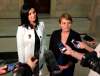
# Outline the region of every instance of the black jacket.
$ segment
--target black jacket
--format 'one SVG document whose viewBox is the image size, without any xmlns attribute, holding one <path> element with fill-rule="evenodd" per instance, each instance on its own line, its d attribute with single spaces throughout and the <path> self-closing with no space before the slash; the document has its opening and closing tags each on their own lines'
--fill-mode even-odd
<svg viewBox="0 0 100 76">
<path fill-rule="evenodd" d="M 62 72 L 61 76 L 67 76 L 65 75 L 73 76 L 73 75 L 75 64 L 77 61 L 78 60 L 68 55 L 63 54 L 61 53 L 57 44 L 59 43 L 57 42 L 61 42 L 61 31 L 63 30 L 59 29 L 61 30 L 57 30 L 53 32 L 50 39 L 49 50 L 51 50 L 53 53 L 55 57 L 58 64 L 59 65 L 65 65 L 69 62 L 73 63 L 71 64 L 73 65 L 68 68 L 63 71 L 65 72 Z M 76 32 L 71 29 L 70 32 L 68 39 L 66 43 L 68 45 L 74 50 L 79 51 L 80 49 L 75 48 L 73 44 L 71 43 L 72 39 L 76 40 L 77 41 L 81 41 L 81 39 L 80 34 Z M 64 75 L 62 74 L 67 73 Z"/>
<path fill-rule="evenodd" d="M 57 45 L 58 41 L 61 41 L 61 30 L 57 30 L 53 32 L 50 39 L 49 50 L 51 50 L 54 54 L 56 59 L 58 59 L 58 58 L 61 53 Z M 72 30 L 70 30 L 70 33 L 67 41 L 66 44 L 70 46 L 73 50 L 80 51 L 80 49 L 75 48 L 73 44 L 71 43 L 72 39 L 76 40 L 77 41 L 81 41 L 81 37 L 80 37 L 79 33 L 76 32 Z M 70 56 L 68 56 L 64 55 L 65 64 L 67 60 L 71 60 L 72 62 L 76 62 L 76 59 Z"/>
</svg>

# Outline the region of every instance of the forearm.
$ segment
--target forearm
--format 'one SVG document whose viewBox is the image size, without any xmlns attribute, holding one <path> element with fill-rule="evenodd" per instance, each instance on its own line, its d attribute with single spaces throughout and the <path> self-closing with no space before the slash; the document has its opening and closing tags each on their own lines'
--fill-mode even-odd
<svg viewBox="0 0 100 76">
<path fill-rule="evenodd" d="M 79 60 L 80 61 L 81 61 L 84 54 L 77 52 L 73 50 L 72 50 L 69 55 L 70 55 L 75 58 Z"/>
<path fill-rule="evenodd" d="M 94 49 L 88 46 L 86 46 L 85 49 L 89 52 L 95 51 L 94 50 Z"/>
</svg>

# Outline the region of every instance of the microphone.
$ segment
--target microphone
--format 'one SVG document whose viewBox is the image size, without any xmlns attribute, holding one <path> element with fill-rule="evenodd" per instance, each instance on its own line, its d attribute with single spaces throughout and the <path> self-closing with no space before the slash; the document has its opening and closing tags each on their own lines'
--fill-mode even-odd
<svg viewBox="0 0 100 76">
<path fill-rule="evenodd" d="M 48 52 L 47 50 L 44 54 L 45 60 L 49 71 L 52 72 L 53 75 L 56 75 L 61 73 L 61 71 L 56 60 L 54 55 L 50 49 Z"/>
<path fill-rule="evenodd" d="M 59 49 L 61 53 L 64 53 L 66 50 L 67 52 L 67 50 L 63 44 L 64 43 L 58 42 L 57 44 Z"/>
<path fill-rule="evenodd" d="M 71 42 L 76 48 L 80 48 L 79 42 L 74 40 L 73 38 Z"/>
</svg>

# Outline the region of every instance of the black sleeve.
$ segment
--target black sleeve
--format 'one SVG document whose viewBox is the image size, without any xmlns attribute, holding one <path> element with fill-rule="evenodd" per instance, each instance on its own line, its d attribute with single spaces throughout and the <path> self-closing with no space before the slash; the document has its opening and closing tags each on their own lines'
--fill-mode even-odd
<svg viewBox="0 0 100 76">
<path fill-rule="evenodd" d="M 49 51 L 52 51 L 56 59 L 58 55 L 58 51 L 56 50 L 59 50 L 57 46 L 57 42 L 58 40 L 57 39 L 56 32 L 54 31 L 51 36 L 49 44 Z"/>
<path fill-rule="evenodd" d="M 82 41 L 81 38 L 80 34 L 78 32 L 76 36 L 77 41 Z"/>
<path fill-rule="evenodd" d="M 49 50 L 54 50 L 56 41 L 57 40 L 55 36 L 55 30 L 51 35 L 49 45 Z"/>
<path fill-rule="evenodd" d="M 82 41 L 81 38 L 80 34 L 78 32 L 71 30 L 72 31 L 71 34 L 72 38 L 75 38 L 76 41 Z"/>
</svg>

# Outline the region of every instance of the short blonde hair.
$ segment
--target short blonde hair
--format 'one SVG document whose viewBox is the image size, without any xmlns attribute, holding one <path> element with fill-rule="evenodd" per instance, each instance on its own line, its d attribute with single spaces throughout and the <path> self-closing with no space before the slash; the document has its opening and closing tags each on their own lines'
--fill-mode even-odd
<svg viewBox="0 0 100 76">
<path fill-rule="evenodd" d="M 63 13 L 60 17 L 59 19 L 59 23 L 61 23 L 61 19 L 64 18 L 67 20 L 70 20 L 72 24 L 73 21 L 71 15 L 67 13 Z"/>
</svg>

